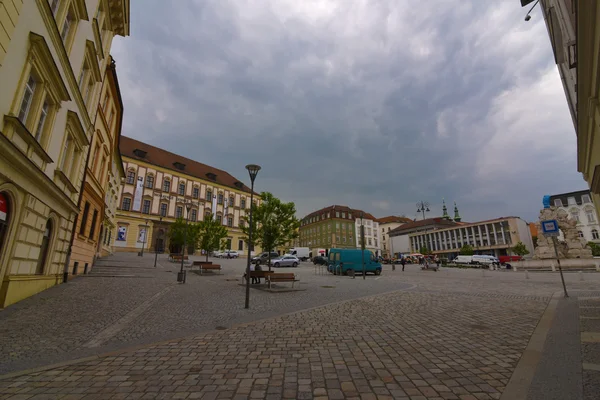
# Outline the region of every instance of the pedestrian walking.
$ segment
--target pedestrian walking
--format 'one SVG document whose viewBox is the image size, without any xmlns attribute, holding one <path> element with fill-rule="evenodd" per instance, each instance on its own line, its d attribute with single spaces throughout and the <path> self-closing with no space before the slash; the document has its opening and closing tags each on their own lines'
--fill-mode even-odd
<svg viewBox="0 0 600 400">
<path fill-rule="evenodd" d="M 402 257 L 401 260 L 402 270 L 404 273 L 406 262 L 406 261 L 405 257 Z"/>
<path fill-rule="evenodd" d="M 256 277 L 251 273 L 255 271 L 255 266 L 254 264 L 250 264 L 250 268 L 251 278 L 252 279 L 251 283 L 253 284 L 260 283 L 259 278 Z"/>
</svg>

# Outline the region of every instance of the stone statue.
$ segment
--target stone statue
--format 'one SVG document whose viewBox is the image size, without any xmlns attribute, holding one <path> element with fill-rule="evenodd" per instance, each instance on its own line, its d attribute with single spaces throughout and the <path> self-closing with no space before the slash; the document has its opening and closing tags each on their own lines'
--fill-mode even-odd
<svg viewBox="0 0 600 400">
<path fill-rule="evenodd" d="M 557 240 L 557 245 L 559 258 L 592 258 L 592 252 L 584 239 L 579 237 L 576 221 L 568 218 L 568 214 L 565 210 L 553 206 L 540 210 L 539 221 L 556 219 L 565 241 Z M 553 241 L 551 237 L 545 237 L 541 228 L 540 222 L 536 222 L 536 227 L 539 233 L 534 255 L 534 259 L 552 259 L 556 258 Z"/>
</svg>

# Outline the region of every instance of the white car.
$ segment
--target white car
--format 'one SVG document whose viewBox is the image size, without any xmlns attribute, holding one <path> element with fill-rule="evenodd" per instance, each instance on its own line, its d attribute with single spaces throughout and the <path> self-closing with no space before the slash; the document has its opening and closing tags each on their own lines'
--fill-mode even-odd
<svg viewBox="0 0 600 400">
<path fill-rule="evenodd" d="M 221 258 L 222 257 L 224 253 L 220 251 L 213 251 L 212 253 L 212 257 L 219 258 Z"/>
<path fill-rule="evenodd" d="M 239 257 L 239 253 L 237 251 L 231 250 L 227 250 L 220 256 L 223 258 L 237 258 Z"/>
</svg>

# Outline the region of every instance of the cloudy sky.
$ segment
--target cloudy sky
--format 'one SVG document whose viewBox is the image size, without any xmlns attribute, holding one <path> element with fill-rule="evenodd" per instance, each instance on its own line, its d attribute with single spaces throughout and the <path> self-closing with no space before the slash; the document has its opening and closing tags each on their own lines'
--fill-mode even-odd
<svg viewBox="0 0 600 400">
<path fill-rule="evenodd" d="M 441 215 L 442 197 L 450 204 L 456 200 L 464 220 L 473 221 L 515 214 L 529 221 L 537 218 L 543 195 L 587 188 L 576 168 L 575 133 L 541 13 L 537 7 L 527 24 L 519 1 L 411 0 L 188 0 L 169 1 L 133 0 L 131 4 L 131 37 L 117 39 L 113 46 L 125 107 L 124 134 L 224 170 L 247 182 L 246 164 L 257 163 L 263 167 L 256 181 L 257 191 L 269 191 L 286 201 L 295 201 L 299 216 L 328 205 L 340 204 L 363 209 L 379 217 L 394 214 L 416 217 L 416 201 L 423 200 L 432 203 L 430 216 Z"/>
</svg>

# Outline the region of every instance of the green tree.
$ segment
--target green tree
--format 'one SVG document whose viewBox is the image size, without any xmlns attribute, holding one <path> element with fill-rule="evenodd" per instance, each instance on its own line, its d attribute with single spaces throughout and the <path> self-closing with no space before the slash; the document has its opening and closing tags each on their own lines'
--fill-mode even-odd
<svg viewBox="0 0 600 400">
<path fill-rule="evenodd" d="M 430 250 L 426 247 L 424 246 L 420 248 L 419 253 L 423 255 L 428 255 L 430 254 Z"/>
<path fill-rule="evenodd" d="M 520 241 L 513 247 L 512 247 L 511 251 L 515 254 L 521 257 L 530 253 L 526 246 L 521 242 Z"/>
<path fill-rule="evenodd" d="M 176 248 L 181 249 L 185 241 L 188 247 L 188 254 L 193 253 L 195 249 L 195 245 L 198 239 L 198 227 L 194 224 L 186 223 L 186 220 L 182 218 L 178 218 L 170 227 L 168 233 L 169 241 L 171 249 Z M 187 237 L 186 234 L 186 227 L 187 229 Z"/>
<path fill-rule="evenodd" d="M 216 250 L 223 250 L 226 246 L 228 233 L 227 228 L 211 216 L 210 216 L 197 224 L 198 230 L 197 243 L 199 248 L 205 251 L 206 255 L 206 261 L 208 261 L 209 252 Z"/>
<path fill-rule="evenodd" d="M 285 203 L 268 192 L 263 192 L 261 195 L 261 201 L 259 207 L 251 203 L 252 211 L 252 243 L 248 243 L 248 239 L 250 227 L 249 214 L 249 209 L 243 219 L 245 223 L 241 228 L 242 232 L 247 236 L 243 239 L 247 242 L 248 249 L 250 249 L 255 245 L 259 245 L 263 251 L 269 252 L 268 266 L 271 270 L 270 260 L 270 252 L 280 246 L 284 246 L 289 242 L 298 237 L 299 220 L 295 216 L 296 211 L 294 202 Z"/>
<path fill-rule="evenodd" d="M 588 242 L 587 245 L 591 248 L 592 252 L 592 255 L 595 257 L 599 257 L 600 255 L 600 245 L 596 243 L 592 242 Z"/>
<path fill-rule="evenodd" d="M 474 248 L 470 245 L 467 244 L 463 246 L 462 247 L 459 252 L 460 255 L 468 255 L 466 256 L 474 255 Z"/>
</svg>

